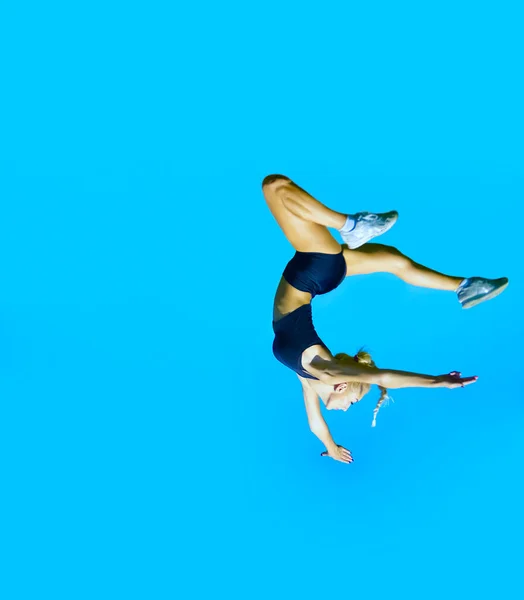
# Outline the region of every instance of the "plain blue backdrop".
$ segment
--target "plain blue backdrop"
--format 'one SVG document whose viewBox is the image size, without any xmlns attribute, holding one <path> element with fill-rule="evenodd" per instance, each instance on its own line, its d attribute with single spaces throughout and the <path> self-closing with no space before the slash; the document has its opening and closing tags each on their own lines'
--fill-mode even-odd
<svg viewBox="0 0 524 600">
<path fill-rule="evenodd" d="M 58 2 L 7 1 L 0 6 L 1 97 L 0 136 L 0 326 L 1 596 L 8 599 L 393 598 L 521 598 L 523 516 L 522 269 L 523 136 L 522 15 L 517 2 L 286 3 Z M 364 344 L 380 366 L 439 374 L 456 369 L 481 379 L 464 390 L 396 390 L 394 404 L 382 409 L 375 429 L 369 428 L 378 391 L 347 413 L 326 414 L 336 441 L 352 450 L 356 462 L 350 467 L 319 456 L 323 448 L 308 428 L 298 382 L 272 355 L 271 305 L 276 284 L 292 250 L 269 213 L 259 188 L 263 176 L 282 172 L 338 211 L 398 209 L 400 221 L 383 239 L 424 264 L 457 275 L 509 276 L 510 288 L 496 300 L 463 312 L 453 294 L 415 289 L 388 275 L 355 278 L 313 304 L 317 329 L 332 351 L 354 352 Z"/>
</svg>

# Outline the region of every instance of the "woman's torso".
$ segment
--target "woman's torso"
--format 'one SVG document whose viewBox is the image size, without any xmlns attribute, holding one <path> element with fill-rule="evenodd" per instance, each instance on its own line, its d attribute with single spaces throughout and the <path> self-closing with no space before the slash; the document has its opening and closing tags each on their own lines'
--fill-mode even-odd
<svg viewBox="0 0 524 600">
<path fill-rule="evenodd" d="M 295 288 L 291 285 L 282 277 L 277 288 L 275 295 L 273 309 L 273 321 L 277 321 L 286 315 L 292 312 L 302 306 L 311 302 L 312 296 L 310 293 L 301 291 Z"/>
<path fill-rule="evenodd" d="M 314 296 L 325 294 L 339 286 L 345 278 L 347 269 L 343 251 L 336 254 L 329 254 L 317 252 L 297 252 L 287 264 L 276 292 L 274 303 L 274 313 L 273 317 L 275 321 L 303 305 L 310 302 Z"/>
<path fill-rule="evenodd" d="M 338 254 L 306 253 L 297 252 L 287 265 L 276 292 L 273 310 L 273 327 L 275 334 L 273 349 L 276 358 L 303 378 L 314 379 L 303 367 L 303 360 L 308 352 L 313 355 L 326 354 L 325 358 L 331 357 L 329 351 L 318 335 L 313 325 L 310 305 L 313 297 L 333 290 L 342 282 L 346 274 L 346 265 L 342 251 Z"/>
</svg>

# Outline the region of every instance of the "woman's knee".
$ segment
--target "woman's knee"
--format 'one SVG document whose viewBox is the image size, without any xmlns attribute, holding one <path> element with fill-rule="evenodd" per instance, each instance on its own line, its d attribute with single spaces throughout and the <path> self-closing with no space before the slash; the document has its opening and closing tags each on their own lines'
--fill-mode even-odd
<svg viewBox="0 0 524 600">
<path fill-rule="evenodd" d="M 377 243 L 363 245 L 359 250 L 373 257 L 374 263 L 381 268 L 376 270 L 384 270 L 392 273 L 396 273 L 403 270 L 409 266 L 410 260 L 395 247 Z"/>
<path fill-rule="evenodd" d="M 385 259 L 387 260 L 389 266 L 389 270 L 393 273 L 397 273 L 402 272 L 411 267 L 412 261 L 406 256 L 396 248 L 391 246 L 384 246 Z"/>
<path fill-rule="evenodd" d="M 287 177 L 283 175 L 277 174 L 272 174 L 265 177 L 262 182 L 262 188 L 263 190 L 267 189 L 276 190 L 288 184 L 291 180 Z"/>
</svg>

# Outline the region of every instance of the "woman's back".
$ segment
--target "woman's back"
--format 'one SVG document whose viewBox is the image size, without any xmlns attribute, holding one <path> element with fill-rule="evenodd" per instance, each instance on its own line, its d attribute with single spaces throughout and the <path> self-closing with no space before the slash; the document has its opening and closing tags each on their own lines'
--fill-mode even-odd
<svg viewBox="0 0 524 600">
<path fill-rule="evenodd" d="M 290 313 L 304 305 L 310 303 L 312 298 L 311 293 L 300 291 L 291 285 L 282 277 L 276 291 L 274 300 L 273 311 L 273 321 L 278 321 L 284 316 Z"/>
</svg>

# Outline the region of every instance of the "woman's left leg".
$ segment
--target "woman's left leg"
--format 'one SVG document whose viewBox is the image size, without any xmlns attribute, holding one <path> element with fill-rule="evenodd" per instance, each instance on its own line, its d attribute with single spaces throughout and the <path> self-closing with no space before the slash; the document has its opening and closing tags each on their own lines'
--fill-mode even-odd
<svg viewBox="0 0 524 600">
<path fill-rule="evenodd" d="M 350 250 L 346 247 L 342 247 L 347 268 L 347 275 L 369 274 L 379 272 L 390 272 L 411 285 L 440 290 L 456 292 L 460 303 L 464 309 L 469 309 L 484 301 L 494 298 L 505 290 L 509 282 L 507 278 L 490 279 L 479 277 L 464 278 L 446 275 L 428 268 L 412 260 L 393 247 L 377 244 L 366 244 L 355 250 Z"/>
<path fill-rule="evenodd" d="M 380 244 L 366 244 L 355 250 L 350 250 L 344 247 L 344 256 L 347 267 L 347 276 L 382 272 L 392 273 L 407 283 L 415 286 L 447 291 L 457 291 L 460 284 L 464 281 L 464 277 L 449 276 L 428 268 L 412 260 L 393 247 Z"/>
</svg>

